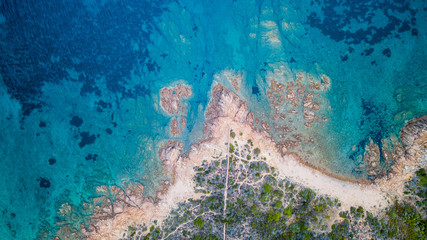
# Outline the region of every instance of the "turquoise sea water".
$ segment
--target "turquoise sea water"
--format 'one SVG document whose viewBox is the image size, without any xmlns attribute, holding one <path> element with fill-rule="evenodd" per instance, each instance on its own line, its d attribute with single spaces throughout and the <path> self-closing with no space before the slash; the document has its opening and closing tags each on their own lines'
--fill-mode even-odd
<svg viewBox="0 0 427 240">
<path fill-rule="evenodd" d="M 35 239 L 40 229 L 47 229 L 53 233 L 59 219 L 56 213 L 61 203 L 68 202 L 77 208 L 95 196 L 94 187 L 104 184 L 114 184 L 120 186 L 123 181 L 137 181 L 145 185 L 148 195 L 153 194 L 164 178 L 157 151 L 161 141 L 171 138 L 168 126 L 170 119 L 159 107 L 159 92 L 161 88 L 182 80 L 192 87 L 193 95 L 188 101 L 187 127 L 179 139 L 188 147 L 202 137 L 201 126 L 214 76 L 225 69 L 232 69 L 244 72 L 246 77 L 241 92 L 258 118 L 267 120 L 272 112 L 266 100 L 266 73 L 279 63 L 288 67 L 293 75 L 302 70 L 316 75 L 325 74 L 331 78 L 331 89 L 322 95 L 331 105 L 325 112 L 330 121 L 310 131 L 317 140 L 315 148 L 322 152 L 323 162 L 313 159 L 306 159 L 335 173 L 357 178 L 363 176 L 353 170 L 360 165 L 360 157 L 370 140 L 380 145 L 382 140 L 397 134 L 408 120 L 427 114 L 426 31 L 426 1 L 335 1 L 331 0 L 295 1 L 180 1 L 56 1 L 2 1 L 0 7 L 0 107 L 0 152 L 2 171 L 0 175 L 0 234 L 3 239 Z M 265 37 L 269 34 L 275 35 L 280 42 L 271 42 Z M 83 221 L 85 217 L 80 214 L 76 222 Z"/>
</svg>

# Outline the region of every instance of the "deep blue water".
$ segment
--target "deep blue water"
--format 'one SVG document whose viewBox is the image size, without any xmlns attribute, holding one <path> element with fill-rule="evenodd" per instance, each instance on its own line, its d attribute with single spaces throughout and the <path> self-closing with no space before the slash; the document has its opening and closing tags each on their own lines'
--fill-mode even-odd
<svg viewBox="0 0 427 240">
<path fill-rule="evenodd" d="M 152 194 L 165 178 L 156 152 L 162 140 L 169 139 L 169 117 L 159 109 L 159 90 L 182 79 L 192 87 L 193 95 L 188 101 L 187 128 L 180 138 L 187 147 L 202 137 L 200 125 L 204 120 L 203 113 L 209 99 L 209 92 L 215 75 L 225 69 L 241 70 L 246 73 L 242 91 L 258 117 L 267 119 L 271 111 L 266 104 L 265 72 L 270 71 L 275 63 L 286 64 L 293 71 L 300 70 L 315 74 L 323 73 L 331 78 L 331 89 L 323 94 L 331 106 L 325 113 L 330 120 L 312 131 L 313 136 L 323 140 L 315 144 L 329 160 L 324 166 L 334 172 L 357 177 L 353 170 L 360 164 L 360 158 L 370 140 L 381 146 L 381 140 L 396 136 L 407 120 L 427 114 L 426 48 L 426 2 L 422 0 L 414 1 L 336 1 L 332 0 L 276 1 L 184 1 L 103 1 L 56 0 L 52 1 L 2 1 L 0 7 L 0 105 L 0 151 L 2 171 L 0 175 L 0 236 L 4 239 L 35 239 L 41 227 L 54 232 L 58 219 L 56 213 L 61 203 L 68 202 L 77 208 L 94 196 L 94 187 L 104 184 L 120 184 L 124 181 L 136 180 L 146 186 L 148 195 Z M 271 30 L 275 31 L 281 42 L 273 47 L 262 35 Z M 275 22 L 277 27 L 271 29 L 265 22 Z"/>
</svg>

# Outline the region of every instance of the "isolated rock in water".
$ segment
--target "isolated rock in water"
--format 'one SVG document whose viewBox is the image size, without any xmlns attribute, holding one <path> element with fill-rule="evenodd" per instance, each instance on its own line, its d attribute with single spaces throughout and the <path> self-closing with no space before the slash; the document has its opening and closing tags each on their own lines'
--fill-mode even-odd
<svg viewBox="0 0 427 240">
<path fill-rule="evenodd" d="M 181 133 L 181 129 L 179 128 L 177 119 L 174 117 L 173 117 L 170 123 L 171 135 L 174 136 L 179 136 Z"/>
<path fill-rule="evenodd" d="M 174 116 L 169 123 L 171 136 L 176 137 L 180 136 L 183 130 L 186 126 L 186 116 L 187 114 L 186 103 L 183 102 L 183 100 L 191 96 L 192 92 L 190 86 L 184 85 L 185 84 L 180 84 L 175 87 L 165 87 L 160 90 L 160 104 L 163 110 L 169 114 L 169 115 Z"/>
<path fill-rule="evenodd" d="M 188 85 L 180 84 L 175 87 L 169 88 L 162 88 L 160 91 L 160 103 L 163 109 L 168 113 L 172 115 L 182 113 L 186 112 L 185 111 L 185 107 L 180 100 L 190 97 L 192 93 L 191 89 Z"/>
</svg>

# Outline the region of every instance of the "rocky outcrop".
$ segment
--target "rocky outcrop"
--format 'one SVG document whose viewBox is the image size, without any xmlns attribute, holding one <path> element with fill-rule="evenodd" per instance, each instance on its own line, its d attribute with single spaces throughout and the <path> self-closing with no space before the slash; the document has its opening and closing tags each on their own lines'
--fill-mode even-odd
<svg viewBox="0 0 427 240">
<path fill-rule="evenodd" d="M 305 72 L 300 72 L 295 75 L 289 68 L 284 65 L 273 65 L 275 70 L 267 73 L 266 80 L 269 86 L 266 90 L 267 96 L 272 110 L 272 115 L 269 124 L 274 126 L 274 130 L 266 128 L 266 125 L 263 121 L 261 127 L 269 132 L 275 139 L 279 149 L 281 149 L 282 154 L 299 152 L 299 154 L 303 155 L 299 146 L 310 146 L 315 144 L 311 137 L 306 135 L 304 138 L 298 139 L 294 138 L 294 134 L 304 134 L 318 122 L 322 123 L 328 119 L 321 115 L 321 109 L 328 109 L 328 102 L 322 97 L 321 92 L 326 91 L 330 88 L 330 79 L 323 74 L 318 77 L 314 77 L 310 74 Z"/>
<path fill-rule="evenodd" d="M 95 206 L 94 211 L 95 215 L 93 216 L 99 219 L 110 217 L 124 212 L 128 208 L 135 208 L 140 209 L 147 200 L 143 194 L 144 190 L 144 186 L 139 183 L 131 182 L 128 184 L 126 184 L 126 188 L 122 189 L 117 186 L 108 186 L 104 185 L 97 187 L 96 191 L 101 197 L 94 198 L 93 201 Z"/>
<path fill-rule="evenodd" d="M 153 199 L 143 196 L 144 188 L 142 184 L 135 182 L 123 183 L 123 187 L 119 187 L 114 185 L 109 186 L 103 185 L 96 187 L 96 193 L 97 197 L 93 198 L 91 202 L 86 202 L 78 209 L 74 206 L 66 202 L 61 205 L 58 211 L 58 217 L 61 219 L 56 224 L 59 228 L 54 239 L 84 239 L 89 238 L 106 239 L 110 236 L 124 231 L 116 226 L 125 226 L 136 222 L 145 216 L 143 209 L 146 204 L 153 204 Z M 86 219 L 86 215 L 91 215 L 91 219 Z"/>
<path fill-rule="evenodd" d="M 176 118 L 174 117 L 173 117 L 169 124 L 170 126 L 171 135 L 173 136 L 177 136 L 181 135 L 181 130 L 179 126 L 178 127 L 178 122 Z"/>
<path fill-rule="evenodd" d="M 205 122 L 204 129 L 205 133 L 209 132 L 216 124 L 214 122 L 220 118 L 232 118 L 234 121 L 248 124 L 252 126 L 254 121 L 254 117 L 253 113 L 250 113 L 247 104 L 243 101 L 233 92 L 223 86 L 223 85 L 219 83 L 212 89 L 212 97 L 205 114 L 206 119 L 209 119 Z"/>
<path fill-rule="evenodd" d="M 363 156 L 363 164 L 360 169 L 366 171 L 369 180 L 377 183 L 380 185 L 385 185 L 394 186 L 395 189 L 401 189 L 403 183 L 408 180 L 419 167 L 423 167 L 427 164 L 425 158 L 427 154 L 427 116 L 422 117 L 411 120 L 400 132 L 400 143 L 394 135 L 382 140 L 382 148 L 381 148 L 371 140 L 369 144 L 366 147 Z M 381 153 L 384 161 L 380 161 Z"/>
<path fill-rule="evenodd" d="M 160 103 L 163 109 L 168 113 L 172 115 L 182 113 L 185 111 L 185 107 L 180 100 L 190 97 L 192 93 L 191 89 L 188 85 L 180 84 L 175 87 L 169 88 L 162 88 L 160 91 Z"/>
<path fill-rule="evenodd" d="M 166 175 L 170 175 L 173 178 L 175 171 L 176 165 L 180 158 L 182 153 L 183 147 L 183 143 L 179 141 L 168 141 L 162 145 L 159 150 L 159 157 L 162 162 L 165 172 Z"/>
<path fill-rule="evenodd" d="M 423 116 L 412 120 L 401 130 L 400 135 L 402 146 L 396 145 L 392 155 L 393 163 L 388 174 L 381 178 L 376 180 L 376 183 L 387 190 L 396 192 L 403 193 L 403 187 L 405 182 L 408 181 L 419 168 L 427 166 L 427 116 Z"/>
<path fill-rule="evenodd" d="M 416 159 L 419 159 L 421 155 L 425 155 L 427 148 L 427 116 L 423 116 L 412 120 L 401 130 L 400 137 L 404 147 L 405 153 L 406 158 L 417 161 Z"/>
<path fill-rule="evenodd" d="M 187 113 L 186 104 L 183 103 L 183 99 L 189 98 L 192 94 L 191 88 L 184 84 L 180 84 L 174 87 L 164 88 L 160 89 L 160 104 L 163 110 L 169 114 L 173 116 L 169 124 L 171 136 L 175 137 L 180 136 L 184 129 L 186 125 L 186 117 Z"/>
</svg>

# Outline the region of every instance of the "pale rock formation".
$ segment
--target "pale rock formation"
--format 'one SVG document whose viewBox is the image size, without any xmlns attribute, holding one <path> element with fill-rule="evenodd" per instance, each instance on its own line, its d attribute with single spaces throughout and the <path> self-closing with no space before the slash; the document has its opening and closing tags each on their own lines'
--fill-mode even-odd
<svg viewBox="0 0 427 240">
<path fill-rule="evenodd" d="M 186 125 L 186 117 L 187 113 L 186 104 L 183 103 L 183 100 L 189 98 L 192 94 L 191 88 L 184 84 L 180 84 L 174 87 L 164 88 L 160 89 L 160 104 L 163 110 L 173 117 L 172 118 L 169 125 L 170 129 L 171 136 L 176 137 L 181 135 L 183 130 Z"/>
<path fill-rule="evenodd" d="M 185 111 L 185 107 L 180 100 L 190 97 L 192 93 L 191 89 L 188 85 L 180 84 L 175 87 L 171 88 L 162 88 L 160 91 L 160 103 L 163 109 L 168 113 L 172 115 L 181 113 Z"/>
<path fill-rule="evenodd" d="M 400 138 L 403 145 L 402 147 L 397 145 L 394 152 L 392 155 L 394 162 L 388 175 L 376 180 L 376 184 L 380 186 L 387 191 L 391 191 L 398 195 L 403 195 L 404 187 L 404 183 L 412 177 L 415 172 L 421 167 L 427 167 L 427 116 L 423 116 L 412 120 L 400 131 Z"/>
</svg>

